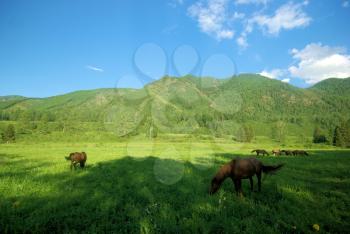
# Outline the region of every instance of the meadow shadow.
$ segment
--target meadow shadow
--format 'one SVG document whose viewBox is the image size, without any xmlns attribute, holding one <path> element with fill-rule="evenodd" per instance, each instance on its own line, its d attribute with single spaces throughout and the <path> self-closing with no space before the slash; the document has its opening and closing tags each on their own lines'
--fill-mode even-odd
<svg viewBox="0 0 350 234">
<path fill-rule="evenodd" d="M 292 226 L 297 223 L 300 210 L 316 206 L 313 200 L 288 191 L 281 190 L 277 185 L 283 183 L 282 179 L 277 176 L 263 183 L 261 193 L 250 193 L 248 187 L 248 182 L 243 182 L 245 198 L 241 199 L 235 195 L 232 181 L 226 181 L 217 195 L 209 196 L 208 192 L 211 179 L 221 164 L 240 155 L 234 154 L 217 154 L 212 167 L 205 168 L 190 162 L 166 159 L 150 156 L 143 158 L 126 157 L 94 164 L 90 164 L 83 170 L 70 171 L 65 162 L 61 164 L 68 169 L 60 173 L 40 174 L 34 174 L 30 179 L 33 184 L 40 184 L 44 190 L 24 196 L 2 196 L 0 225 L 6 232 L 51 232 L 55 233 L 76 232 L 116 232 L 120 233 L 149 232 L 167 232 L 171 233 L 188 232 L 222 233 L 227 232 L 256 232 L 256 225 L 260 225 L 259 230 L 269 231 L 269 225 L 274 225 L 276 230 L 283 232 L 293 232 Z M 289 206 L 290 212 L 287 216 L 271 216 L 271 210 L 287 209 L 286 204 L 294 204 L 297 209 Z M 16 165 L 18 173 L 26 167 L 26 160 Z M 202 157 L 201 164 L 208 160 Z"/>
</svg>

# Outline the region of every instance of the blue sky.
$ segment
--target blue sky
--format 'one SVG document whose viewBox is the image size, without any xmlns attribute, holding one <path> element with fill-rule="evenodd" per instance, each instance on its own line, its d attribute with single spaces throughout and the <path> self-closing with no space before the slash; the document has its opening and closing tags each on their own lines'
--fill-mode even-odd
<svg viewBox="0 0 350 234">
<path fill-rule="evenodd" d="M 189 73 L 199 76 L 213 76 L 222 78 L 241 73 L 257 73 L 302 87 L 309 86 L 328 77 L 337 77 L 341 78 L 350 77 L 350 32 L 348 24 L 350 20 L 350 2 L 343 0 L 306 0 L 292 1 L 264 0 L 132 0 L 125 1 L 88 0 L 0 0 L 0 96 L 14 94 L 35 97 L 43 97 L 61 94 L 77 90 L 107 87 L 139 87 L 166 74 L 181 76 Z"/>
</svg>

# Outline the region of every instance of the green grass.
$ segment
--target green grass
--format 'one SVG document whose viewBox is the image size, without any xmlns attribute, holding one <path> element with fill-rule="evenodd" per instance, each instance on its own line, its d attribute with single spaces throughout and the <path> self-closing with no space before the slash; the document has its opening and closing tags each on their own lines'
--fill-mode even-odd
<svg viewBox="0 0 350 234">
<path fill-rule="evenodd" d="M 142 233 L 279 233 L 305 233 L 312 232 L 312 224 L 319 224 L 321 233 L 343 233 L 349 231 L 350 217 L 350 151 L 330 149 L 326 150 L 311 150 L 311 157 L 266 157 L 260 159 L 267 164 L 286 163 L 285 167 L 275 175 L 263 179 L 262 192 L 249 192 L 249 181 L 243 181 L 244 198 L 239 198 L 233 193 L 234 189 L 231 181 L 227 180 L 215 196 L 208 196 L 209 183 L 219 166 L 236 156 L 246 157 L 255 145 L 239 145 L 223 140 L 211 142 L 190 139 L 186 142 L 177 142 L 161 140 L 149 141 L 135 138 L 121 143 L 30 143 L 4 144 L 0 145 L 0 233 L 26 232 L 57 233 L 95 232 Z M 63 157 L 74 151 L 85 151 L 88 155 L 87 167 L 83 170 L 70 171 L 68 162 Z M 265 149 L 272 150 L 273 146 L 264 145 Z"/>
</svg>

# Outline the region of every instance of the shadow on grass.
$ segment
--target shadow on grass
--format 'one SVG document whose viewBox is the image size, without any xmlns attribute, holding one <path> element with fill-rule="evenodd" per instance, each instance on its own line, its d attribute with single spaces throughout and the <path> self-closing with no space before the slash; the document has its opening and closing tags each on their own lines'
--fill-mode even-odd
<svg viewBox="0 0 350 234">
<path fill-rule="evenodd" d="M 22 174 L 28 167 L 28 162 L 24 158 L 17 155 L 10 156 L 5 162 L 17 170 L 10 176 L 18 179 L 27 178 L 28 184 L 42 188 L 35 192 L 19 194 L 15 196 L 8 196 L 3 191 L 0 195 L 0 232 L 35 232 L 48 233 L 83 232 L 152 233 L 156 232 L 179 233 L 239 233 L 243 232 L 254 233 L 308 232 L 312 223 L 321 223 L 321 227 L 330 232 L 343 232 L 349 212 L 340 210 L 338 206 L 334 207 L 338 213 L 332 213 L 320 215 L 317 208 L 319 201 L 314 199 L 314 191 L 308 191 L 306 186 L 297 187 L 288 177 L 289 169 L 263 182 L 261 193 L 250 193 L 248 187 L 248 182 L 244 181 L 245 198 L 241 199 L 233 194 L 234 189 L 231 181 L 227 180 L 220 191 L 214 196 L 208 196 L 209 184 L 219 165 L 239 155 L 226 154 L 216 156 L 214 166 L 204 169 L 190 163 L 150 156 L 143 159 L 130 157 L 126 157 L 92 165 L 83 170 L 69 171 L 54 174 L 33 174 L 31 178 L 26 177 Z M 284 158 L 271 160 L 284 160 L 289 162 L 293 159 Z M 206 163 L 205 158 L 200 158 L 201 165 Z M 45 166 L 40 164 L 34 165 L 29 166 Z M 321 203 L 322 207 L 328 205 Z M 349 202 L 342 200 L 338 202 Z"/>
</svg>

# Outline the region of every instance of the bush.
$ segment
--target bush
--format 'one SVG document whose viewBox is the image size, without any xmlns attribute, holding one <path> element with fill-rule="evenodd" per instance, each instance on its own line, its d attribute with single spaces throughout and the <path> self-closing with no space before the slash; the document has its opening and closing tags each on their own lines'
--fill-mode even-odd
<svg viewBox="0 0 350 234">
<path fill-rule="evenodd" d="M 235 137 L 236 141 L 241 142 L 251 142 L 253 140 L 254 136 L 253 128 L 251 126 L 243 125 L 238 129 L 238 130 Z"/>
<path fill-rule="evenodd" d="M 2 141 L 7 143 L 12 142 L 14 142 L 16 138 L 15 133 L 15 128 L 13 124 L 9 124 L 1 134 Z"/>
<path fill-rule="evenodd" d="M 326 143 L 327 141 L 327 139 L 325 135 L 319 127 L 316 127 L 313 134 L 313 143 Z"/>
</svg>

